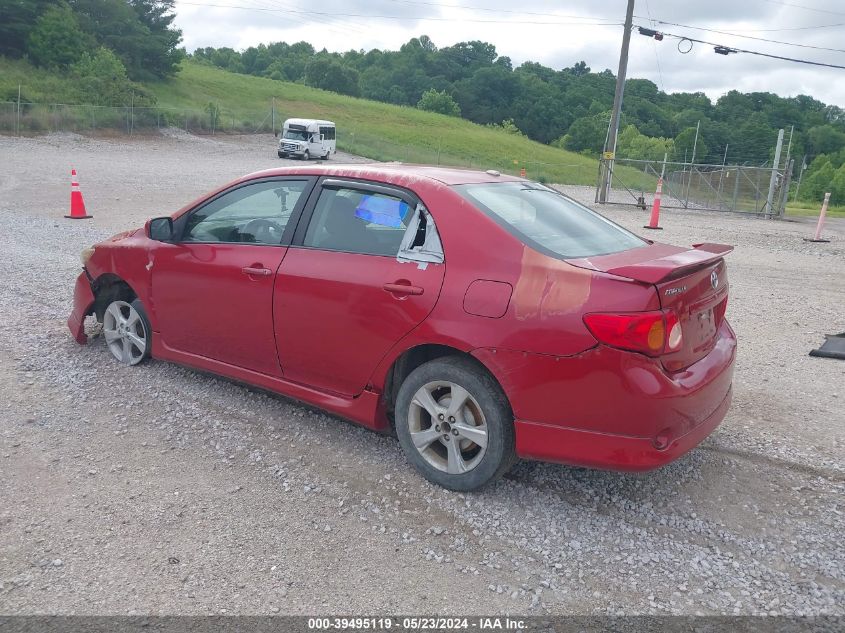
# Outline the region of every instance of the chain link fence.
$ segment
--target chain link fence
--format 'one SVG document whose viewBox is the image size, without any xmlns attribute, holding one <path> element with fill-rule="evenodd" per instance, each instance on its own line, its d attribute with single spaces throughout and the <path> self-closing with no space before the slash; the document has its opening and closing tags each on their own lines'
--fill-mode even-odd
<svg viewBox="0 0 845 633">
<path fill-rule="evenodd" d="M 784 168 L 737 165 L 712 165 L 617 158 L 611 161 L 602 159 L 603 167 L 611 170 L 611 193 L 606 202 L 613 204 L 637 204 L 644 207 L 652 203 L 659 176 L 663 175 L 661 207 L 738 212 L 778 217 L 784 216 L 792 169 L 792 161 Z"/>
<path fill-rule="evenodd" d="M 30 135 L 54 132 L 71 132 L 83 134 L 106 133 L 128 135 L 150 133 L 162 128 L 178 128 L 193 134 L 245 133 L 272 132 L 272 114 L 266 111 L 244 112 L 235 113 L 213 104 L 202 110 L 164 107 L 135 107 L 131 106 L 115 107 L 109 106 L 0 102 L 0 134 L 19 135 Z"/>
</svg>

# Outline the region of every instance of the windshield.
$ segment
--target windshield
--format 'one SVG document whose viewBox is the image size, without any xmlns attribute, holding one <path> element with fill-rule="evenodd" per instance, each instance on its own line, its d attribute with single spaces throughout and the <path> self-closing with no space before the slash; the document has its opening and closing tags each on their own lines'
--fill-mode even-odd
<svg viewBox="0 0 845 633">
<path fill-rule="evenodd" d="M 460 185 L 453 187 L 458 193 L 526 244 L 546 254 L 560 258 L 578 258 L 608 254 L 646 246 L 645 241 L 588 208 L 554 190 L 537 183 L 510 182 Z"/>
<path fill-rule="evenodd" d="M 289 130 L 284 130 L 283 138 L 285 139 L 301 141 L 307 141 L 310 135 L 308 132 L 299 130 Z"/>
</svg>

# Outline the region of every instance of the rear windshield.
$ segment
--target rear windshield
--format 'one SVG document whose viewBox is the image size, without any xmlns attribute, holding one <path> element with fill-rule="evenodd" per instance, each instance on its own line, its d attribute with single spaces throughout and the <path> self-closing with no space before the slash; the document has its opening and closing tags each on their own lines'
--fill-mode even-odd
<svg viewBox="0 0 845 633">
<path fill-rule="evenodd" d="M 463 197 L 505 228 L 524 243 L 546 254 L 561 258 L 580 258 L 614 253 L 645 246 L 647 242 L 584 206 L 554 190 L 537 183 L 516 182 L 457 185 L 453 188 Z"/>
</svg>

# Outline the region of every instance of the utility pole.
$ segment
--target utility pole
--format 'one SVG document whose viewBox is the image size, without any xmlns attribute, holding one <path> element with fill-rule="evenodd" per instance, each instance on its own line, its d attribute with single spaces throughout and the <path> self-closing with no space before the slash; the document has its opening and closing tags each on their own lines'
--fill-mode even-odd
<svg viewBox="0 0 845 633">
<path fill-rule="evenodd" d="M 783 218 L 785 216 L 785 212 L 788 201 L 788 193 L 791 183 L 792 175 L 794 167 L 794 159 L 789 159 L 785 162 L 786 170 L 784 178 L 783 193 L 780 203 L 779 210 L 779 218 Z"/>
<path fill-rule="evenodd" d="M 783 141 L 784 139 L 784 129 L 780 129 L 778 135 L 773 164 L 771 173 L 766 205 L 766 216 L 770 218 L 773 214 L 773 207 L 775 187 L 777 178 Z"/>
<path fill-rule="evenodd" d="M 806 153 L 802 159 L 802 163 L 800 168 L 798 181 L 795 194 L 794 195 L 793 202 L 797 201 L 798 196 L 803 175 L 804 171 L 807 169 L 806 158 Z"/>
<path fill-rule="evenodd" d="M 690 167 L 689 176 L 687 180 L 687 187 L 684 206 L 686 208 L 688 207 L 689 195 L 692 176 L 693 172 L 693 168 L 695 163 L 695 158 L 697 147 L 697 142 L 699 134 L 700 124 L 700 120 L 698 120 L 696 128 L 696 133 L 694 139 L 694 144 L 690 163 Z"/>
<path fill-rule="evenodd" d="M 786 158 L 785 156 L 784 163 L 785 167 L 788 165 L 791 157 L 791 148 L 793 137 L 794 129 L 794 125 L 792 125 L 790 131 L 790 135 L 787 147 Z"/>
<path fill-rule="evenodd" d="M 612 174 L 614 162 L 626 75 L 633 15 L 635 0 L 628 0 L 623 35 L 612 114 L 603 155 L 604 163 L 604 168 L 601 179 L 599 195 L 599 203 L 606 203 L 612 179 Z"/>
<path fill-rule="evenodd" d="M 21 103 L 21 85 L 19 82 L 19 86 L 17 102 L 16 130 L 16 135 L 20 137 L 20 125 Z"/>
<path fill-rule="evenodd" d="M 275 97 L 272 97 L 271 113 L 272 115 L 272 131 L 275 137 L 276 132 L 275 125 Z"/>
</svg>

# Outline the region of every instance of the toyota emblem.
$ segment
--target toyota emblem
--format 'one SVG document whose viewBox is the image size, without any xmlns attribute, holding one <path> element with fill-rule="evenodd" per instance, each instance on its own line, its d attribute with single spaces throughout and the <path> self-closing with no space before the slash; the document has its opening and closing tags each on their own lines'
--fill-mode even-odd
<svg viewBox="0 0 845 633">
<path fill-rule="evenodd" d="M 718 288 L 719 283 L 718 273 L 714 270 L 711 274 L 710 279 L 711 285 L 714 290 Z"/>
</svg>

